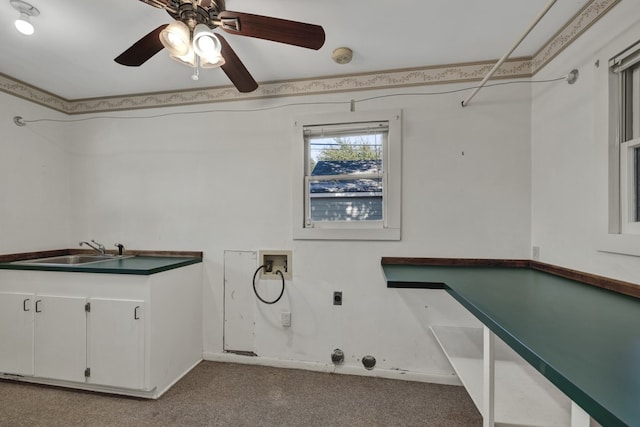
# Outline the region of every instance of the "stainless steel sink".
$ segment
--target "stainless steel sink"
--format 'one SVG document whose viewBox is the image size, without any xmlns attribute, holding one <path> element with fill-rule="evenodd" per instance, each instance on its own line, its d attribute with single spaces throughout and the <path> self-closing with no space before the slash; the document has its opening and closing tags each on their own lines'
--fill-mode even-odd
<svg viewBox="0 0 640 427">
<path fill-rule="evenodd" d="M 16 261 L 12 264 L 23 264 L 64 266 L 83 265 L 112 260 L 124 259 L 134 257 L 132 256 L 102 255 L 62 255 L 64 256 L 59 256 L 35 259 Z"/>
</svg>

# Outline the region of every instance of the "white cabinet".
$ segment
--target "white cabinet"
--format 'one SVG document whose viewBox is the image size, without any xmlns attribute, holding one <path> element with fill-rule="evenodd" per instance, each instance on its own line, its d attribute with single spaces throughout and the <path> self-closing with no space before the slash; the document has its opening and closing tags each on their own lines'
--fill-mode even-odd
<svg viewBox="0 0 640 427">
<path fill-rule="evenodd" d="M 33 375 L 33 333 L 34 329 L 33 304 L 34 294 L 26 293 L 0 292 L 0 372 L 18 375 Z"/>
<path fill-rule="evenodd" d="M 86 366 L 86 317 L 85 308 L 86 298 L 80 297 L 68 297 L 35 295 L 34 308 L 35 325 L 34 342 L 34 375 L 40 377 L 71 381 L 85 381 L 84 373 Z"/>
<path fill-rule="evenodd" d="M 90 309 L 88 316 L 88 366 L 90 370 L 87 380 L 90 383 L 136 389 L 143 389 L 145 384 L 145 305 L 143 300 L 127 300 L 99 299 L 89 299 Z"/>
<path fill-rule="evenodd" d="M 157 398 L 202 360 L 202 264 L 195 264 L 150 275 L 102 274 L 40 271 L 0 270 L 0 377 L 24 381 L 151 398 Z"/>
<path fill-rule="evenodd" d="M 144 301 L 57 296 L 35 294 L 2 292 L 0 298 L 0 372 L 8 374 L 34 376 L 40 378 L 88 383 L 137 389 L 143 389 L 145 376 L 145 348 Z"/>
<path fill-rule="evenodd" d="M 86 365 L 86 331 L 85 298 L 52 296 L 47 296 L 30 293 L 19 293 L 1 292 L 0 297 L 0 358 L 0 372 L 16 375 L 39 376 L 39 377 L 73 381 L 84 381 L 84 372 Z"/>
</svg>

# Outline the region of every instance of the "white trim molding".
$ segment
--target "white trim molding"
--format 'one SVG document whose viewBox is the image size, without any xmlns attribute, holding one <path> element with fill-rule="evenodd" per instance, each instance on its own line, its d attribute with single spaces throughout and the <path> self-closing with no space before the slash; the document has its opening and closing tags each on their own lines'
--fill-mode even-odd
<svg viewBox="0 0 640 427">
<path fill-rule="evenodd" d="M 255 356 L 247 356 L 230 353 L 223 353 L 203 352 L 203 359 L 207 361 L 264 366 L 288 369 L 295 369 L 319 372 L 352 375 L 372 377 L 430 383 L 436 384 L 460 386 L 462 384 L 459 378 L 455 373 L 448 374 L 436 374 L 402 370 L 384 369 L 377 368 L 370 371 L 361 366 L 353 365 L 335 365 L 318 362 L 314 362 L 295 360 L 288 360 Z"/>
</svg>

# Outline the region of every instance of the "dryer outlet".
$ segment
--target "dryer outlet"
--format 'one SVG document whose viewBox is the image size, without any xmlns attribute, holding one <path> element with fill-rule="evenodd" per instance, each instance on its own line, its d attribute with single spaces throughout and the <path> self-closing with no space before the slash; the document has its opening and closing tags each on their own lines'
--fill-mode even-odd
<svg viewBox="0 0 640 427">
<path fill-rule="evenodd" d="M 292 251 L 288 250 L 259 250 L 259 259 L 260 265 L 264 265 L 269 266 L 262 269 L 260 278 L 264 280 L 281 280 L 280 274 L 276 272 L 281 270 L 285 280 L 292 280 Z"/>
</svg>

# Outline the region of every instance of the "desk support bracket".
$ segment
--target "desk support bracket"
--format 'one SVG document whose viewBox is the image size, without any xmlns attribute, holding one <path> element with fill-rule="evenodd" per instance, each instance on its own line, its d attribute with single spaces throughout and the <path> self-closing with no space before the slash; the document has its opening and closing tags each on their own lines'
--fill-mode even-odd
<svg viewBox="0 0 640 427">
<path fill-rule="evenodd" d="M 582 409 L 582 408 L 572 401 L 571 404 L 571 427 L 590 427 L 590 418 L 589 414 Z"/>
<path fill-rule="evenodd" d="M 494 351 L 495 335 L 487 326 L 483 326 L 483 406 L 483 427 L 494 427 L 495 415 L 494 411 L 495 407 L 494 401 L 495 395 L 495 362 Z"/>
</svg>

